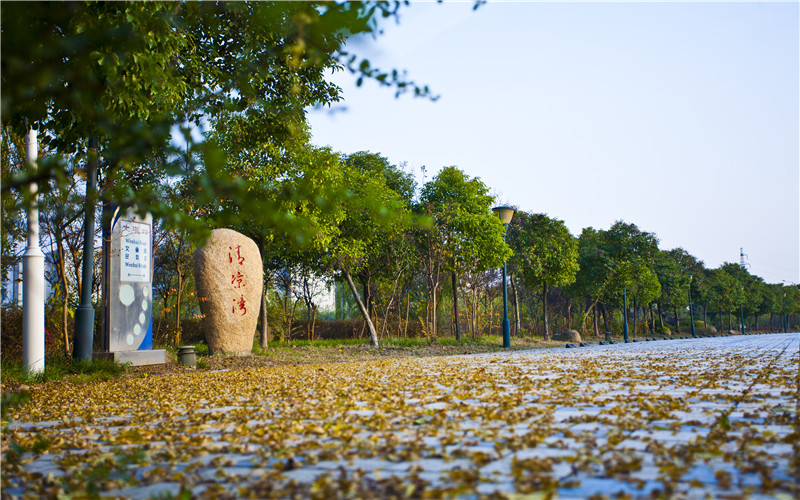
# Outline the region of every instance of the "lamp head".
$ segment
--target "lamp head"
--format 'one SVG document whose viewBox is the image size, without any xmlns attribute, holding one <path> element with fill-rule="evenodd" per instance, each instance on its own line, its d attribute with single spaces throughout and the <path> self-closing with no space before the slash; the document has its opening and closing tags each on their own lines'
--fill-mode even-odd
<svg viewBox="0 0 800 500">
<path fill-rule="evenodd" d="M 504 225 L 508 225 L 511 221 L 513 217 L 515 210 L 513 207 L 505 206 L 497 206 L 491 210 L 499 217 L 501 221 Z"/>
</svg>

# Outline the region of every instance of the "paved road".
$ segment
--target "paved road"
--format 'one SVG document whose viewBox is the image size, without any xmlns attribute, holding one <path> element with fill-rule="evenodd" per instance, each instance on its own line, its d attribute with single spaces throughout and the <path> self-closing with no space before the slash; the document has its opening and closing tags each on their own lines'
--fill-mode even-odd
<svg viewBox="0 0 800 500">
<path fill-rule="evenodd" d="M 800 498 L 800 335 L 795 333 L 649 342 L 455 357 L 303 366 L 122 380 L 38 394 L 3 434 L 3 497 L 55 495 L 62 491 L 132 498 L 186 494 L 213 497 L 337 497 L 503 496 L 545 492 L 562 498 L 615 497 L 714 498 Z M 8 455 L 10 441 L 28 449 L 18 459 Z"/>
</svg>

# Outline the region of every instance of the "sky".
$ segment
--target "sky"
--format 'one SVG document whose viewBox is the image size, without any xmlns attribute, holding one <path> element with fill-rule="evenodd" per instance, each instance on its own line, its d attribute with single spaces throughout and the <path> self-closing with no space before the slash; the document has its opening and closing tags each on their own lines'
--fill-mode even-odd
<svg viewBox="0 0 800 500">
<path fill-rule="evenodd" d="M 742 248 L 751 272 L 769 283 L 800 283 L 800 14 L 797 3 L 721 3 L 598 3 L 490 2 L 473 11 L 473 2 L 415 3 L 401 9 L 399 22 L 384 23 L 382 36 L 352 41 L 349 48 L 380 68 L 406 70 L 408 78 L 430 87 L 439 100 L 415 99 L 369 81 L 357 88 L 354 76 L 343 70 L 330 76 L 343 90 L 343 103 L 309 112 L 313 143 L 345 153 L 372 150 L 396 164 L 404 163 L 420 184 L 431 179 L 443 167 L 453 165 L 488 184 L 500 203 L 563 220 L 576 237 L 584 228 L 607 229 L 619 219 L 657 235 L 661 250 L 681 247 L 713 269 L 725 262 L 739 262 Z"/>
</svg>

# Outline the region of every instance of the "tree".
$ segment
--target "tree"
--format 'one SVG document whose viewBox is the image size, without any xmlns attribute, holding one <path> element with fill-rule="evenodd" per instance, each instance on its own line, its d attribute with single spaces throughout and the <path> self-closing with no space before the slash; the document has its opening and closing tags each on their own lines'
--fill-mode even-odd
<svg viewBox="0 0 800 500">
<path fill-rule="evenodd" d="M 430 301 L 429 312 L 432 337 L 436 335 L 437 296 L 443 273 L 450 273 L 453 287 L 453 316 L 457 341 L 461 338 L 458 317 L 458 283 L 461 275 L 468 271 L 483 271 L 501 266 L 513 253 L 505 243 L 503 225 L 491 210 L 494 199 L 489 193 L 489 188 L 478 178 L 471 178 L 455 166 L 444 168 L 430 181 L 423 186 L 417 212 L 432 217 L 434 223 L 428 228 L 421 229 L 417 234 L 418 250 L 424 266 Z"/>
<path fill-rule="evenodd" d="M 372 345 L 378 348 L 379 342 L 377 330 L 370 316 L 368 305 L 359 295 L 353 277 L 367 267 L 384 248 L 383 243 L 399 237 L 411 222 L 411 214 L 396 192 L 388 188 L 383 178 L 369 174 L 370 172 L 342 166 L 350 189 L 347 197 L 341 201 L 342 216 L 337 228 L 337 234 L 331 241 L 329 253 L 330 265 L 340 272 L 347 283 L 368 328 Z"/>
<path fill-rule="evenodd" d="M 578 269 L 578 242 L 570 233 L 563 221 L 549 217 L 545 214 L 531 214 L 517 210 L 508 229 L 508 241 L 514 253 L 510 263 L 518 274 L 523 284 L 530 288 L 541 288 L 543 300 L 544 340 L 550 339 L 547 305 L 548 286 L 562 287 L 573 283 Z"/>
<path fill-rule="evenodd" d="M 574 286 L 570 290 L 570 294 L 587 296 L 592 303 L 585 313 L 584 319 L 591 308 L 599 304 L 622 305 L 624 290 L 633 298 L 635 312 L 639 302 L 648 305 L 660 295 L 660 285 L 653 270 L 658 241 L 655 234 L 641 231 L 636 225 L 618 221 L 607 231 L 585 228 L 579 239 L 579 268 Z M 610 327 L 607 311 L 604 307 L 606 329 Z"/>
<path fill-rule="evenodd" d="M 774 326 L 774 316 L 781 313 L 781 301 L 783 292 L 780 289 L 782 285 L 772 284 L 765 284 L 762 293 L 763 299 L 759 311 L 760 314 L 770 314 L 769 326 L 769 330 L 773 332 Z"/>
<path fill-rule="evenodd" d="M 4 193 L 0 201 L 2 212 L 0 216 L 0 278 L 4 281 L 8 278 L 10 269 L 19 262 L 19 248 L 24 240 L 26 231 L 24 218 L 17 215 L 23 210 L 23 202 L 21 193 L 17 192 Z M 23 170 L 25 163 L 23 138 L 15 133 L 8 126 L 2 126 L 1 132 L 3 154 L 0 158 L 0 174 L 4 180 L 16 175 Z"/>
<path fill-rule="evenodd" d="M 721 266 L 722 270 L 731 276 L 735 281 L 740 290 L 739 296 L 739 303 L 735 305 L 734 309 L 740 309 L 741 314 L 755 314 L 764 299 L 758 282 L 760 279 L 750 274 L 745 267 L 739 264 L 731 263 L 726 263 Z"/>
<path fill-rule="evenodd" d="M 722 311 L 728 312 L 728 326 L 731 330 L 731 320 L 730 315 L 733 310 L 738 308 L 742 302 L 744 297 L 742 288 L 735 278 L 728 272 L 725 271 L 725 264 L 721 267 L 710 271 L 708 277 L 709 296 L 708 301 L 710 306 L 718 310 L 720 330 L 723 330 L 722 317 Z M 734 266 L 739 266 L 736 264 L 730 264 Z"/>
<path fill-rule="evenodd" d="M 658 302 L 659 317 L 662 318 L 662 330 L 663 326 L 662 308 L 674 311 L 676 327 L 676 332 L 680 333 L 679 310 L 689 305 L 689 298 L 690 286 L 693 287 L 692 292 L 694 298 L 699 297 L 696 290 L 702 281 L 704 273 L 703 263 L 681 248 L 676 248 L 668 251 L 659 251 L 655 260 L 655 269 L 661 288 L 661 292 Z"/>
<path fill-rule="evenodd" d="M 393 232 L 384 239 L 374 240 L 364 262 L 356 276 L 361 285 L 364 303 L 374 322 L 377 322 L 376 306 L 380 301 L 384 319 L 381 331 L 386 330 L 389 311 L 399 298 L 397 296 L 404 283 L 408 281 L 415 261 L 408 232 Z M 410 210 L 416 189 L 416 183 L 412 175 L 397 166 L 390 163 L 388 159 L 378 154 L 365 151 L 355 153 L 343 156 L 343 161 L 348 169 L 373 178 L 384 184 L 387 189 L 394 193 L 403 206 L 404 213 Z"/>
<path fill-rule="evenodd" d="M 303 221 L 275 208 L 271 200 L 258 199 L 244 179 L 228 177 L 224 171 L 225 155 L 211 143 L 196 143 L 190 131 L 207 123 L 219 130 L 234 116 L 243 117 L 248 124 L 243 137 L 268 136 L 280 144 L 303 132 L 306 107 L 327 104 L 339 99 L 339 89 L 324 78 L 328 71 L 345 67 L 361 78 L 372 78 L 401 92 L 410 91 L 419 96 L 430 96 L 429 90 L 405 79 L 398 71 L 383 72 L 344 48 L 346 40 L 357 34 L 378 34 L 380 19 L 394 16 L 401 3 L 379 2 L 328 3 L 324 2 L 177 3 L 165 2 L 131 3 L 71 3 L 55 9 L 44 3 L 2 5 L 2 17 L 15 20 L 4 25 L 2 33 L 2 122 L 22 135 L 29 123 L 39 129 L 41 139 L 63 155 L 82 150 L 88 137 L 98 137 L 110 170 L 131 172 L 157 150 L 169 149 L 170 133 L 174 126 L 183 125 L 188 151 L 203 158 L 204 164 L 194 197 L 208 201 L 226 197 L 241 206 L 256 207 L 250 213 L 282 226 L 288 232 L 304 232 Z M 103 194 L 109 202 L 151 212 L 158 218 L 192 231 L 192 236 L 203 237 L 203 221 L 176 211 L 161 199 L 158 183 L 146 183 L 135 191 L 123 182 L 127 175 L 116 174 L 120 182 Z M 42 159 L 40 172 L 4 179 L 3 192 L 34 179 L 59 175 L 63 169 L 57 159 Z M 167 175 L 186 175 L 165 163 Z M 323 205 L 332 200 L 308 198 Z"/>
<path fill-rule="evenodd" d="M 782 286 L 778 291 L 778 296 L 780 303 L 780 311 L 783 317 L 783 325 L 784 331 L 788 332 L 791 327 L 791 315 L 800 312 L 800 288 L 796 285 L 792 285 L 790 286 Z"/>
</svg>

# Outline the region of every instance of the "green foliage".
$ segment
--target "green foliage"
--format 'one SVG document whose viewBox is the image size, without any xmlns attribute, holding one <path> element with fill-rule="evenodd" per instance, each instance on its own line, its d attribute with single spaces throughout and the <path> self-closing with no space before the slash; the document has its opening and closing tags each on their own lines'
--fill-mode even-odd
<svg viewBox="0 0 800 500">
<path fill-rule="evenodd" d="M 471 178 L 458 168 L 452 166 L 443 168 L 434 178 L 423 186 L 419 203 L 415 207 L 416 214 L 429 216 L 433 222 L 429 227 L 421 227 L 415 233 L 415 243 L 416 251 L 422 265 L 428 290 L 428 301 L 426 314 L 427 326 L 433 338 L 437 337 L 437 298 L 444 274 L 448 274 L 458 282 L 458 277 L 466 272 L 479 273 L 499 267 L 512 256 L 512 251 L 505 242 L 504 226 L 490 210 L 495 199 L 489 194 L 489 188 L 478 178 Z"/>
<path fill-rule="evenodd" d="M 21 209 L 22 197 L 19 192 L 9 192 L 0 197 L 0 253 L 0 280 L 5 280 L 10 277 L 11 267 L 18 262 L 18 244 L 22 242 L 25 236 L 24 218 L 17 216 Z M 0 130 L 1 149 L 3 153 L 0 157 L 0 176 L 6 180 L 24 170 L 24 139 L 5 125 Z"/>
<path fill-rule="evenodd" d="M 742 288 L 734 276 L 725 270 L 723 265 L 723 268 L 716 269 L 709 271 L 707 280 L 709 291 L 708 302 L 710 307 L 717 310 L 730 312 L 738 308 L 744 298 L 744 294 Z"/>
<path fill-rule="evenodd" d="M 508 229 L 508 242 L 514 252 L 509 264 L 512 269 L 519 273 L 520 281 L 529 288 L 535 288 L 547 285 L 563 287 L 573 283 L 578 269 L 578 242 L 570 233 L 563 221 L 551 218 L 544 214 L 531 214 L 521 211 L 517 211 Z"/>
<path fill-rule="evenodd" d="M 116 363 L 112 360 L 99 359 L 95 360 L 74 360 L 58 357 L 46 360 L 44 372 L 32 375 L 28 374 L 21 362 L 3 360 L 1 373 L 3 381 L 26 382 L 34 382 L 55 381 L 65 379 L 75 382 L 88 382 L 113 379 L 127 370 L 128 364 Z"/>
<path fill-rule="evenodd" d="M 682 249 L 678 248 L 670 251 L 659 251 L 655 260 L 655 269 L 661 288 L 661 293 L 658 300 L 662 307 L 673 310 L 682 308 L 688 306 L 689 296 L 689 289 L 691 278 L 685 266 L 681 262 L 692 257 Z"/>
<path fill-rule="evenodd" d="M 391 165 L 388 159 L 377 154 L 366 151 L 362 151 L 343 156 L 344 164 L 351 169 L 384 179 L 387 188 L 393 191 L 409 206 L 412 202 L 416 192 L 416 182 L 411 174 L 394 165 Z"/>
<path fill-rule="evenodd" d="M 245 220 L 243 213 L 254 214 L 282 231 L 309 240 L 315 237 L 317 227 L 307 227 L 308 219 L 283 206 L 282 201 L 302 201 L 324 208 L 337 198 L 338 191 L 330 192 L 300 177 L 278 200 L 260 193 L 258 179 L 243 175 L 231 176 L 237 157 L 231 142 L 196 141 L 192 132 L 209 123 L 213 137 L 226 135 L 241 139 L 248 154 L 267 145 L 272 153 L 291 148 L 306 132 L 305 110 L 309 107 L 338 101 L 340 89 L 325 79 L 329 71 L 344 67 L 359 75 L 416 95 L 430 97 L 429 89 L 415 85 L 396 71 L 383 72 L 344 48 L 346 40 L 356 34 L 378 34 L 380 19 L 394 16 L 401 3 L 381 2 L 330 3 L 326 2 L 136 3 L 68 3 L 55 10 L 47 4 L 2 4 L 2 16 L 15 21 L 2 28 L 2 122 L 21 136 L 30 124 L 39 129 L 42 142 L 55 150 L 55 156 L 41 159 L 38 173 L 25 171 L 4 178 L 3 191 L 26 184 L 30 179 L 63 178 L 63 158 L 81 152 L 75 159 L 84 157 L 88 137 L 100 137 L 101 171 L 106 181 L 103 196 L 112 203 L 148 211 L 171 227 L 185 228 L 193 238 L 202 239 L 207 218 L 163 197 L 162 184 L 184 178 L 191 183 L 184 197 L 195 201 L 197 206 L 211 206 L 219 224 L 234 225 Z M 180 152 L 170 145 L 170 132 L 179 125 L 187 144 Z M 269 181 L 283 180 L 277 172 Z"/>
<path fill-rule="evenodd" d="M 495 198 L 489 194 L 490 190 L 479 178 L 471 178 L 458 168 L 452 166 L 444 168 L 430 181 L 423 186 L 418 211 L 433 217 L 434 223 L 431 228 L 423 231 L 424 235 L 421 240 L 431 254 L 442 260 L 446 268 L 459 274 L 464 272 L 468 269 L 475 272 L 499 267 L 512 256 L 512 251 L 504 241 L 504 230 L 502 222 L 490 211 Z"/>
<path fill-rule="evenodd" d="M 658 251 L 657 240 L 654 234 L 641 231 L 636 225 L 618 221 L 607 231 L 585 228 L 579 240 L 579 270 L 573 291 L 597 300 L 619 306 L 623 301 L 623 290 L 627 290 L 629 296 L 636 297 L 640 303 L 646 304 L 657 298 L 661 291 L 661 286 L 653 269 Z"/>
</svg>

